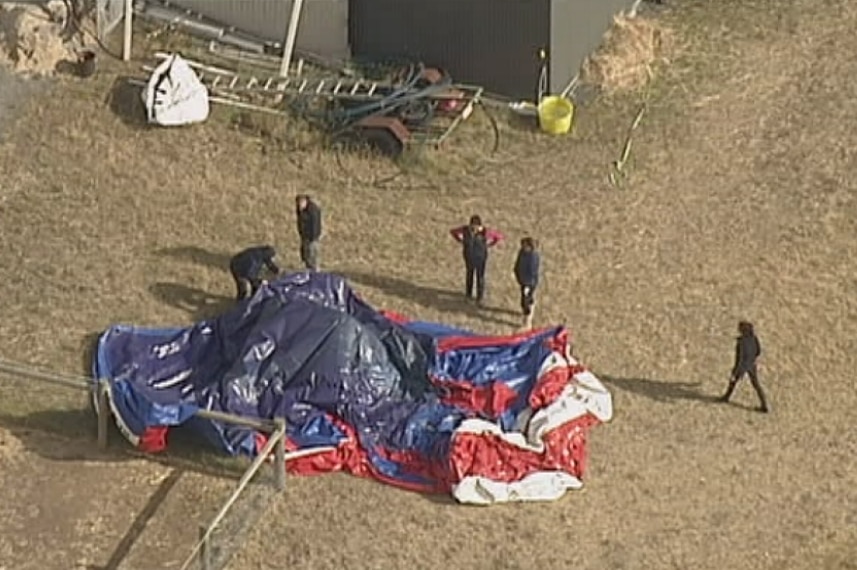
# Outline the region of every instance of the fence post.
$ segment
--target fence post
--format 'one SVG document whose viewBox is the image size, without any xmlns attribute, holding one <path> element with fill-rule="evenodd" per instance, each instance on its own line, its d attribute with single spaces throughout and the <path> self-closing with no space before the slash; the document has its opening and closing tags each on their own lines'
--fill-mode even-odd
<svg viewBox="0 0 857 570">
<path fill-rule="evenodd" d="M 201 547 L 199 552 L 200 558 L 200 565 L 202 570 L 210 570 L 211 566 L 211 557 L 212 555 L 210 545 L 210 538 L 206 538 L 207 528 L 205 525 L 199 525 L 199 539 L 201 542 Z"/>
<path fill-rule="evenodd" d="M 285 447 L 286 436 L 285 429 L 286 426 L 284 418 L 275 418 L 274 421 L 277 428 L 275 434 L 280 434 L 275 449 L 275 486 L 278 491 L 283 491 L 285 488 L 286 480 Z"/>
<path fill-rule="evenodd" d="M 97 390 L 98 406 L 97 414 L 98 426 L 98 447 L 102 450 L 106 450 L 108 443 L 108 420 L 110 415 L 109 404 L 109 386 L 108 381 L 104 379 L 99 379 Z"/>
</svg>

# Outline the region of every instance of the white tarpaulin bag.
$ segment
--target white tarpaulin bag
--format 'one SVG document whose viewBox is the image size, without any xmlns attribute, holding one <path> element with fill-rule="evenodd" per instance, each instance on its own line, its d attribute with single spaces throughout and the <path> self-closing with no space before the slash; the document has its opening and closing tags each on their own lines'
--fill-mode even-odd
<svg viewBox="0 0 857 570">
<path fill-rule="evenodd" d="M 187 62 L 177 54 L 172 54 L 153 71 L 143 95 L 148 121 L 163 126 L 174 126 L 191 124 L 205 121 L 209 114 L 209 95 L 207 87 L 202 83 Z"/>
</svg>

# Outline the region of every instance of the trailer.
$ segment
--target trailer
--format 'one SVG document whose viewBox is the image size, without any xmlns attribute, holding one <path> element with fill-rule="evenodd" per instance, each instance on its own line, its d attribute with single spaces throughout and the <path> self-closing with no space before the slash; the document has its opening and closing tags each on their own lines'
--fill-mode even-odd
<svg viewBox="0 0 857 570">
<path fill-rule="evenodd" d="M 472 114 L 476 105 L 480 103 L 483 91 L 481 87 L 455 84 L 449 76 L 441 70 L 417 63 L 400 66 L 385 79 L 374 80 L 328 70 L 310 71 L 291 77 L 273 75 L 253 75 L 192 60 L 186 60 L 210 93 L 214 102 L 246 107 L 256 107 L 276 112 L 296 114 L 329 133 L 334 141 L 365 144 L 388 156 L 399 157 L 409 146 L 420 145 L 440 148 L 456 128 Z M 154 54 L 160 62 L 171 55 L 159 52 Z M 150 73 L 155 67 L 143 66 Z"/>
</svg>

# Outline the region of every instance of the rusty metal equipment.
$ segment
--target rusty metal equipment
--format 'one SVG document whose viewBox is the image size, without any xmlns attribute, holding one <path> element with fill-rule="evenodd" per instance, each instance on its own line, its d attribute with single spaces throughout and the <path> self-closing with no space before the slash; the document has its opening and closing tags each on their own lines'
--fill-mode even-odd
<svg viewBox="0 0 857 570">
<path fill-rule="evenodd" d="M 469 117 L 480 100 L 483 91 L 480 87 L 454 84 L 448 75 L 439 70 L 418 64 L 405 65 L 386 80 L 372 80 L 342 75 L 333 75 L 330 71 L 314 74 L 302 74 L 295 77 L 253 76 L 191 60 L 186 60 L 209 90 L 215 102 L 235 104 L 246 108 L 250 105 L 299 115 L 327 131 L 338 141 L 367 144 L 381 153 L 394 157 L 401 155 L 409 145 L 441 146 L 460 123 Z M 155 57 L 161 61 L 170 54 L 156 53 Z"/>
</svg>

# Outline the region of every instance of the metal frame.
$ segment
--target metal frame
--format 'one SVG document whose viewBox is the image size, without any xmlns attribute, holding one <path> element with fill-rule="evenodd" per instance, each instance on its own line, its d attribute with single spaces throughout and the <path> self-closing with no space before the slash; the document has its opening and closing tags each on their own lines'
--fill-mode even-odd
<svg viewBox="0 0 857 570">
<path fill-rule="evenodd" d="M 96 34 L 100 42 L 104 42 L 109 34 L 116 29 L 120 22 L 122 22 L 125 15 L 126 0 L 96 0 Z"/>
<path fill-rule="evenodd" d="M 460 124 L 469 117 L 480 102 L 484 91 L 478 86 L 444 83 L 433 88 L 434 82 L 444 77 L 436 70 L 422 68 L 421 76 L 426 78 L 430 86 L 410 87 L 386 81 L 372 81 L 327 72 L 286 78 L 272 74 L 268 76 L 250 76 L 231 70 L 186 59 L 189 66 L 196 71 L 200 79 L 208 88 L 213 102 L 264 112 L 285 113 L 282 109 L 284 97 L 296 101 L 340 105 L 355 105 L 364 109 L 352 117 L 339 115 L 339 121 L 328 116 L 321 120 L 327 130 L 339 134 L 351 132 L 359 133 L 361 129 L 389 130 L 404 146 L 424 145 L 440 147 Z M 424 101 L 429 104 L 432 115 L 424 124 L 413 124 L 389 125 L 391 119 L 398 120 L 404 109 L 413 101 Z M 251 98 L 268 97 L 265 105 L 251 104 L 246 99 Z M 153 57 L 161 61 L 171 57 L 168 53 L 156 52 Z M 154 66 L 144 65 L 143 70 L 151 74 Z"/>
<path fill-rule="evenodd" d="M 194 415 L 198 417 L 245 427 L 272 434 L 249 467 L 245 470 L 236 487 L 209 523 L 200 527 L 200 536 L 181 568 L 187 570 L 194 561 L 198 559 L 203 570 L 212 570 L 212 534 L 228 513 L 243 491 L 265 462 L 274 454 L 274 488 L 281 493 L 286 488 L 286 461 L 292 458 L 328 451 L 329 447 L 286 453 L 286 421 L 280 417 L 270 420 L 253 419 L 209 410 L 199 410 Z M 110 404 L 110 384 L 108 379 L 94 380 L 90 378 L 61 374 L 39 370 L 29 365 L 0 359 L 0 373 L 71 389 L 93 393 L 97 418 L 97 440 L 99 449 L 106 450 L 108 446 L 109 420 L 113 410 Z"/>
</svg>

